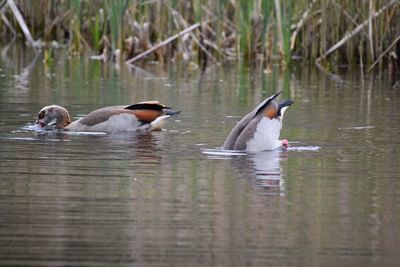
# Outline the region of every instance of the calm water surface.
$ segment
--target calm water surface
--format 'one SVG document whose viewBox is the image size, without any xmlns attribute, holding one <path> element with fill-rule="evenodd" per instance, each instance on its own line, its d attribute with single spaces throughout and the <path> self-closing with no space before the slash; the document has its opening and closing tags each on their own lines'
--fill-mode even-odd
<svg viewBox="0 0 400 267">
<path fill-rule="evenodd" d="M 345 72 L 336 79 L 332 79 L 312 68 L 302 67 L 283 73 L 277 69 L 270 73 L 233 66 L 211 67 L 204 72 L 187 72 L 178 67 L 163 69 L 155 66 L 146 70 L 118 68 L 85 59 L 68 59 L 61 54 L 51 65 L 42 64 L 42 58 L 12 49 L 2 53 L 0 67 L 0 266 L 399 266 L 400 258 L 400 92 L 389 87 L 385 73 L 362 78 L 357 72 Z M 127 104 L 154 98 L 183 112 L 171 119 L 162 132 L 88 135 L 54 133 L 44 134 L 27 131 L 41 107 L 53 103 L 65 106 L 75 120 L 96 108 L 108 105 Z M 289 139 L 291 147 L 288 151 L 276 151 L 245 155 L 228 153 L 218 150 L 230 130 L 240 118 L 266 97 L 279 90 L 285 90 L 284 97 L 289 97 L 296 102 L 286 113 L 281 137 Z"/>
</svg>

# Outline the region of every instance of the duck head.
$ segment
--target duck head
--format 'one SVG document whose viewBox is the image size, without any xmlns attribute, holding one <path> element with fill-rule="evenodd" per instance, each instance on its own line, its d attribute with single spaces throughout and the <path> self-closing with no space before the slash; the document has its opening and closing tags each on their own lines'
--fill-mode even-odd
<svg viewBox="0 0 400 267">
<path fill-rule="evenodd" d="M 68 111 L 63 107 L 56 105 L 49 105 L 51 106 L 46 106 L 41 109 L 38 114 L 36 122 L 40 127 L 53 126 L 58 129 L 62 129 L 68 125 L 70 124 L 70 117 Z"/>
<path fill-rule="evenodd" d="M 295 102 L 289 99 L 288 99 L 280 101 L 279 103 L 273 99 L 283 92 L 278 92 L 280 93 L 275 94 L 272 99 L 269 100 L 271 101 L 264 101 L 262 106 L 261 107 L 259 106 L 257 111 L 256 112 L 256 116 L 258 116 L 262 114 L 263 116 L 269 118 L 270 120 L 275 119 L 277 119 L 282 122 L 283 118 L 283 116 L 288 107 L 292 105 Z"/>
</svg>

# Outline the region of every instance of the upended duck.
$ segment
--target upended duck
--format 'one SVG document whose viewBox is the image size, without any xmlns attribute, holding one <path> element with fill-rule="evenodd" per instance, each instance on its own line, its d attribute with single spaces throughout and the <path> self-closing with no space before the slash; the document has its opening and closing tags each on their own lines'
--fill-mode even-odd
<svg viewBox="0 0 400 267">
<path fill-rule="evenodd" d="M 93 111 L 87 115 L 75 121 L 71 122 L 69 113 L 64 107 L 56 105 L 46 106 L 39 111 L 37 118 L 36 124 L 43 128 L 50 126 L 60 129 L 71 131 L 88 132 L 106 132 L 129 131 L 133 131 L 141 129 L 148 130 L 159 130 L 164 126 L 166 119 L 178 114 L 181 112 L 161 104 L 157 101 L 147 101 L 129 105 L 113 106 L 101 108 Z"/>
<path fill-rule="evenodd" d="M 229 150 L 245 150 L 251 152 L 257 152 L 267 150 L 273 150 L 281 147 L 286 148 L 288 147 L 288 143 L 287 139 L 279 140 L 280 133 L 282 126 L 282 121 L 284 113 L 288 107 L 294 103 L 292 100 L 288 99 L 277 103 L 274 99 L 283 92 L 279 92 L 266 99 L 253 110 L 240 120 L 238 124 L 234 127 L 226 139 L 222 149 Z"/>
</svg>

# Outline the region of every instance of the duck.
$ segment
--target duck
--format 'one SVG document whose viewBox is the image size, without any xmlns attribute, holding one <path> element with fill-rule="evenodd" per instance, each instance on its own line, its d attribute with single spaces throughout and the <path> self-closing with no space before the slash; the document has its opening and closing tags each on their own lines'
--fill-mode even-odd
<svg viewBox="0 0 400 267">
<path fill-rule="evenodd" d="M 172 116 L 181 113 L 156 101 L 145 101 L 129 105 L 124 105 L 104 107 L 93 111 L 87 115 L 75 121 L 71 121 L 69 113 L 67 109 L 58 105 L 51 105 L 43 107 L 38 113 L 36 123 L 39 127 L 45 129 L 52 128 L 78 132 L 115 132 L 124 131 L 147 130 L 155 131 L 156 130 L 161 130 L 164 125 L 166 120 Z"/>
<path fill-rule="evenodd" d="M 279 140 L 280 132 L 282 128 L 282 124 L 283 116 L 288 107 L 292 105 L 295 102 L 289 99 L 278 102 L 274 100 L 284 91 L 281 91 L 269 97 L 263 101 L 254 109 L 240 120 L 227 137 L 222 148 L 228 150 L 239 150 L 251 152 L 257 152 L 269 150 L 274 150 L 280 148 L 287 149 L 289 145 L 287 139 Z"/>
</svg>

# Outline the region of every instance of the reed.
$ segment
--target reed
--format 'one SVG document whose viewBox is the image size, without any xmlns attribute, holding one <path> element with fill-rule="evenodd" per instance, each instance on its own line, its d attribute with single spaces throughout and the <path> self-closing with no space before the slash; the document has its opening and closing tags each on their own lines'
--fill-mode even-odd
<svg viewBox="0 0 400 267">
<path fill-rule="evenodd" d="M 182 60 L 188 63 L 221 62 L 227 60 L 237 59 L 250 64 L 260 62 L 267 64 L 278 61 L 285 65 L 290 64 L 293 56 L 301 58 L 305 61 L 315 61 L 318 65 L 328 69 L 344 64 L 354 65 L 362 63 L 367 67 L 386 66 L 389 53 L 400 53 L 400 2 L 396 0 L 366 0 L 362 1 L 336 0 L 190 0 L 183 1 L 173 0 L 117 0 L 95 1 L 73 0 L 69 1 L 57 0 L 14 1 L 20 10 L 25 21 L 17 20 L 7 1 L 2 10 L 4 15 L 1 19 L 0 29 L 3 36 L 14 35 L 22 32 L 20 25 L 25 25 L 23 38 L 28 35 L 28 29 L 35 40 L 41 39 L 47 42 L 55 40 L 61 43 L 67 43 L 71 52 L 78 54 L 91 49 L 93 54 L 103 52 L 105 48 L 113 52 L 118 49 L 122 51 L 125 60 L 138 56 L 157 45 L 164 44 L 140 60 L 155 60 L 163 63 L 173 60 L 177 61 Z M 184 30 L 200 22 L 201 26 L 187 33 Z M 169 39 L 179 32 L 185 32 L 181 37 Z M 105 59 L 110 57 L 110 53 L 98 58 Z"/>
<path fill-rule="evenodd" d="M 271 52 L 268 48 L 269 48 L 269 42 L 268 38 L 270 31 L 270 21 L 273 14 L 272 15 L 273 9 L 273 5 L 272 1 L 268 0 L 263 0 L 261 4 L 261 8 L 263 19 L 263 24 L 261 40 L 262 50 L 263 57 L 269 61 L 270 56 Z"/>
<path fill-rule="evenodd" d="M 291 33 L 290 29 L 291 21 L 291 14 L 293 6 L 293 2 L 292 0 L 288 0 L 284 2 L 287 4 L 285 5 L 281 12 L 282 12 L 281 18 L 282 16 L 282 22 L 281 20 L 282 25 L 279 30 L 282 31 L 282 41 L 281 39 L 282 45 L 281 43 L 282 49 L 282 56 L 281 60 L 286 64 L 290 64 L 291 57 L 290 42 Z"/>
<path fill-rule="evenodd" d="M 102 35 L 101 28 L 102 30 L 100 18 L 103 11 L 102 10 L 98 12 L 90 22 L 90 30 L 93 48 L 94 50 L 98 51 L 100 47 L 101 33 Z"/>
<path fill-rule="evenodd" d="M 125 13 L 129 3 L 129 0 L 120 0 L 116 1 L 112 0 L 109 0 L 107 3 L 108 9 L 107 7 L 109 19 L 110 32 L 112 41 L 112 47 L 114 52 L 117 49 L 121 49 L 124 38 L 124 33 L 123 24 Z"/>
<path fill-rule="evenodd" d="M 80 24 L 81 16 L 81 0 L 71 0 L 70 2 L 72 10 L 73 10 L 73 17 L 71 21 L 70 22 L 70 37 L 71 35 L 69 47 L 71 53 L 74 54 L 79 53 L 81 50 L 81 22 Z"/>
</svg>

